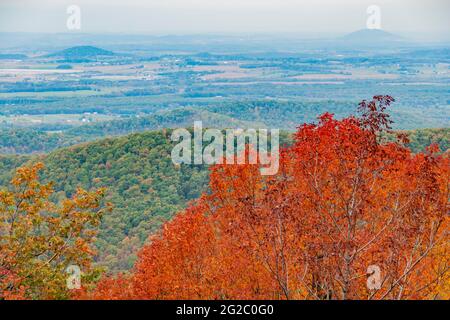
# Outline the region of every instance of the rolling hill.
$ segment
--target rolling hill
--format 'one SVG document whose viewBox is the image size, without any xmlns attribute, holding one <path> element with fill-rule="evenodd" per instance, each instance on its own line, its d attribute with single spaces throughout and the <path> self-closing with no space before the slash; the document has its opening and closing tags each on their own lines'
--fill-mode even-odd
<svg viewBox="0 0 450 320">
<path fill-rule="evenodd" d="M 44 153 L 51 151 L 58 148 L 69 146 L 106 137 L 119 136 L 137 132 L 167 128 L 192 127 L 195 121 L 202 121 L 205 127 L 217 128 L 221 129 L 228 128 L 244 128 L 251 127 L 262 128 L 267 127 L 262 123 L 239 120 L 229 116 L 219 114 L 205 110 L 186 108 L 167 111 L 159 112 L 152 115 L 119 120 L 101 122 L 83 125 L 63 132 L 49 132 L 28 128 L 8 128 L 0 129 L 0 154 L 21 154 Z"/>
<path fill-rule="evenodd" d="M 75 46 L 55 53 L 48 56 L 51 57 L 59 57 L 67 59 L 77 59 L 96 58 L 100 56 L 113 56 L 114 54 L 113 52 L 92 46 Z"/>
<path fill-rule="evenodd" d="M 377 29 L 363 29 L 351 33 L 344 36 L 337 40 L 343 45 L 350 46 L 356 48 L 361 47 L 379 47 L 386 46 L 391 47 L 407 45 L 411 44 L 411 42 L 404 38 L 395 34 L 383 30 Z"/>
<path fill-rule="evenodd" d="M 96 261 L 114 271 L 127 270 L 132 266 L 135 256 L 133 255 L 149 235 L 158 230 L 162 224 L 185 207 L 188 202 L 197 198 L 207 187 L 209 171 L 207 166 L 182 165 L 177 167 L 172 163 L 171 152 L 175 144 L 170 140 L 172 129 L 157 130 L 95 141 L 57 150 L 45 155 L 23 156 L 0 156 L 0 186 L 7 185 L 14 169 L 28 162 L 42 161 L 47 166 L 42 175 L 43 182 L 53 181 L 57 199 L 74 194 L 78 186 L 90 190 L 104 187 L 108 189 L 106 201 L 113 203 L 114 209 L 112 213 L 104 217 L 98 238 L 97 245 L 100 255 Z M 285 133 L 280 136 L 281 144 L 288 144 L 291 138 Z"/>
<path fill-rule="evenodd" d="M 6 185 L 6 180 L 10 179 L 12 169 L 29 161 L 43 161 L 46 167 L 42 175 L 43 181 L 55 181 L 56 198 L 64 195 L 70 197 L 79 186 L 90 190 L 105 186 L 108 190 L 107 201 L 114 205 L 114 211 L 109 215 L 104 217 L 97 243 L 99 254 L 98 261 L 114 270 L 125 270 L 132 266 L 133 259 L 132 252 L 136 252 L 147 236 L 157 230 L 163 222 L 171 218 L 173 214 L 184 208 L 187 202 L 198 197 L 207 185 L 208 169 L 202 166 L 174 166 L 171 160 L 170 153 L 173 147 L 170 137 L 170 131 L 154 131 L 92 142 L 57 150 L 47 155 L 29 157 L 5 156 L 0 157 L 0 185 Z"/>
<path fill-rule="evenodd" d="M 342 38 L 343 40 L 352 41 L 402 41 L 405 39 L 401 37 L 396 35 L 389 32 L 378 29 L 362 29 L 351 33 L 347 35 Z"/>
<path fill-rule="evenodd" d="M 202 121 L 204 127 L 224 129 L 225 128 L 280 128 L 287 131 L 292 131 L 300 123 L 315 121 L 313 115 L 320 112 L 307 105 L 303 105 L 299 108 L 286 104 L 273 104 L 267 103 L 241 103 L 233 105 L 215 106 L 210 106 L 201 109 L 189 107 L 167 111 L 160 111 L 148 116 L 132 117 L 125 119 L 100 122 L 87 124 L 60 132 L 51 132 L 30 128 L 0 128 L 0 154 L 23 154 L 46 153 L 56 149 L 107 137 L 122 136 L 127 134 L 167 128 L 192 127 L 195 121 Z M 411 134 L 412 141 L 410 147 L 415 152 L 423 150 L 423 147 L 434 142 L 439 144 L 442 150 L 449 149 L 449 142 L 450 128 L 441 129 L 425 129 L 405 131 Z"/>
<path fill-rule="evenodd" d="M 22 54 L 0 54 L 0 60 L 23 60 L 29 58 L 26 55 Z"/>
</svg>

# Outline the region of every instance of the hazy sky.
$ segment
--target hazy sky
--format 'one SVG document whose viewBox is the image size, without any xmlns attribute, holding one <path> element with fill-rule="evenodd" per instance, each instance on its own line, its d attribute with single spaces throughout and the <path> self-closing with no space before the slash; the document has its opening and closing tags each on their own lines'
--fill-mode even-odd
<svg viewBox="0 0 450 320">
<path fill-rule="evenodd" d="M 366 7 L 374 4 L 380 6 L 382 28 L 388 31 L 403 33 L 428 34 L 433 37 L 449 38 L 450 22 L 450 0 L 444 0 L 281 0 L 0 0 L 0 31 L 51 32 L 70 32 L 65 25 L 68 17 L 66 10 L 69 5 L 78 5 L 81 10 L 81 32 L 95 32 L 173 34 L 206 33 L 265 33 L 269 32 L 316 33 L 332 34 L 349 32 L 366 27 L 367 16 Z"/>
</svg>

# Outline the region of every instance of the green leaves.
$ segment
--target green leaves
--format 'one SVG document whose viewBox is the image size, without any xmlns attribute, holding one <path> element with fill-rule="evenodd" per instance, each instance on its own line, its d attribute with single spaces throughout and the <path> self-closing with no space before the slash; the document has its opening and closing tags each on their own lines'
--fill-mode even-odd
<svg viewBox="0 0 450 320">
<path fill-rule="evenodd" d="M 81 189 L 70 199 L 65 199 L 62 204 L 54 203 L 49 199 L 53 193 L 52 183 L 42 185 L 39 181 L 39 173 L 43 168 L 43 163 L 38 163 L 32 166 L 19 168 L 11 182 L 11 189 L 0 191 L 0 298 L 53 299 L 61 299 L 68 298 L 70 294 L 65 285 L 65 268 L 70 264 L 76 264 L 89 272 L 94 253 L 92 243 L 102 216 L 110 207 L 102 208 L 101 201 L 106 190 L 100 189 L 94 192 L 88 192 Z"/>
</svg>

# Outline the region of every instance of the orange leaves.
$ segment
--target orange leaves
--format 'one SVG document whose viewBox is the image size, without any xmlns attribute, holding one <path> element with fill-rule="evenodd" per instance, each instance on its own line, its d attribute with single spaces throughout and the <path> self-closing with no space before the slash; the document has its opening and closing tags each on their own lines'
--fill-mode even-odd
<svg viewBox="0 0 450 320">
<path fill-rule="evenodd" d="M 160 234 L 152 238 L 141 251 L 134 272 L 127 278 L 105 279 L 93 294 L 93 298 L 124 298 L 149 299 L 419 299 L 448 297 L 449 265 L 449 183 L 449 158 L 434 152 L 414 155 L 399 143 L 381 144 L 379 135 L 390 128 L 390 121 L 386 109 L 394 99 L 388 96 L 375 96 L 372 101 L 360 103 L 361 118 L 351 117 L 338 121 L 330 114 L 321 115 L 318 125 L 306 124 L 298 128 L 293 146 L 283 150 L 280 159 L 280 172 L 275 176 L 262 177 L 255 165 L 218 165 L 212 168 L 210 178 L 210 190 L 194 205 L 165 226 Z M 373 287 L 367 288 L 368 270 L 380 270 Z"/>
<path fill-rule="evenodd" d="M 139 255 L 140 259 L 136 266 L 136 276 L 133 280 L 136 293 L 139 297 L 154 296 L 160 299 L 173 299 L 177 297 L 188 298 L 205 298 L 202 294 L 202 284 L 205 279 L 205 273 L 211 256 L 214 251 L 213 243 L 214 235 L 207 219 L 202 212 L 196 212 L 188 210 L 183 214 L 179 215 L 168 225 L 164 229 L 161 235 L 152 238 L 152 246 L 145 247 Z M 148 274 L 148 269 L 154 270 L 154 274 Z"/>
</svg>

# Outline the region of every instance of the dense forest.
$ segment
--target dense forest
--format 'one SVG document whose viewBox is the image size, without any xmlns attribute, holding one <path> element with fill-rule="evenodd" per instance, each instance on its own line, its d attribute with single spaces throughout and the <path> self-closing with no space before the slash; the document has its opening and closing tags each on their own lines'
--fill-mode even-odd
<svg viewBox="0 0 450 320">
<path fill-rule="evenodd" d="M 41 173 L 42 179 L 47 182 L 54 181 L 55 200 L 73 196 L 79 186 L 89 190 L 104 187 L 108 189 L 105 199 L 113 204 L 115 210 L 103 219 L 97 243 L 100 254 L 98 260 L 113 269 L 127 270 L 132 266 L 134 254 L 149 234 L 155 231 L 176 212 L 184 208 L 187 202 L 198 197 L 204 189 L 207 182 L 208 170 L 204 167 L 173 166 L 170 156 L 173 145 L 170 139 L 170 132 L 156 131 L 132 135 L 120 138 L 108 139 L 55 151 L 48 155 L 29 158 L 23 157 L 0 157 L 1 165 L 2 185 L 6 185 L 7 181 L 11 176 L 12 169 L 23 164 L 27 160 L 31 162 L 42 161 L 46 167 Z"/>
</svg>

